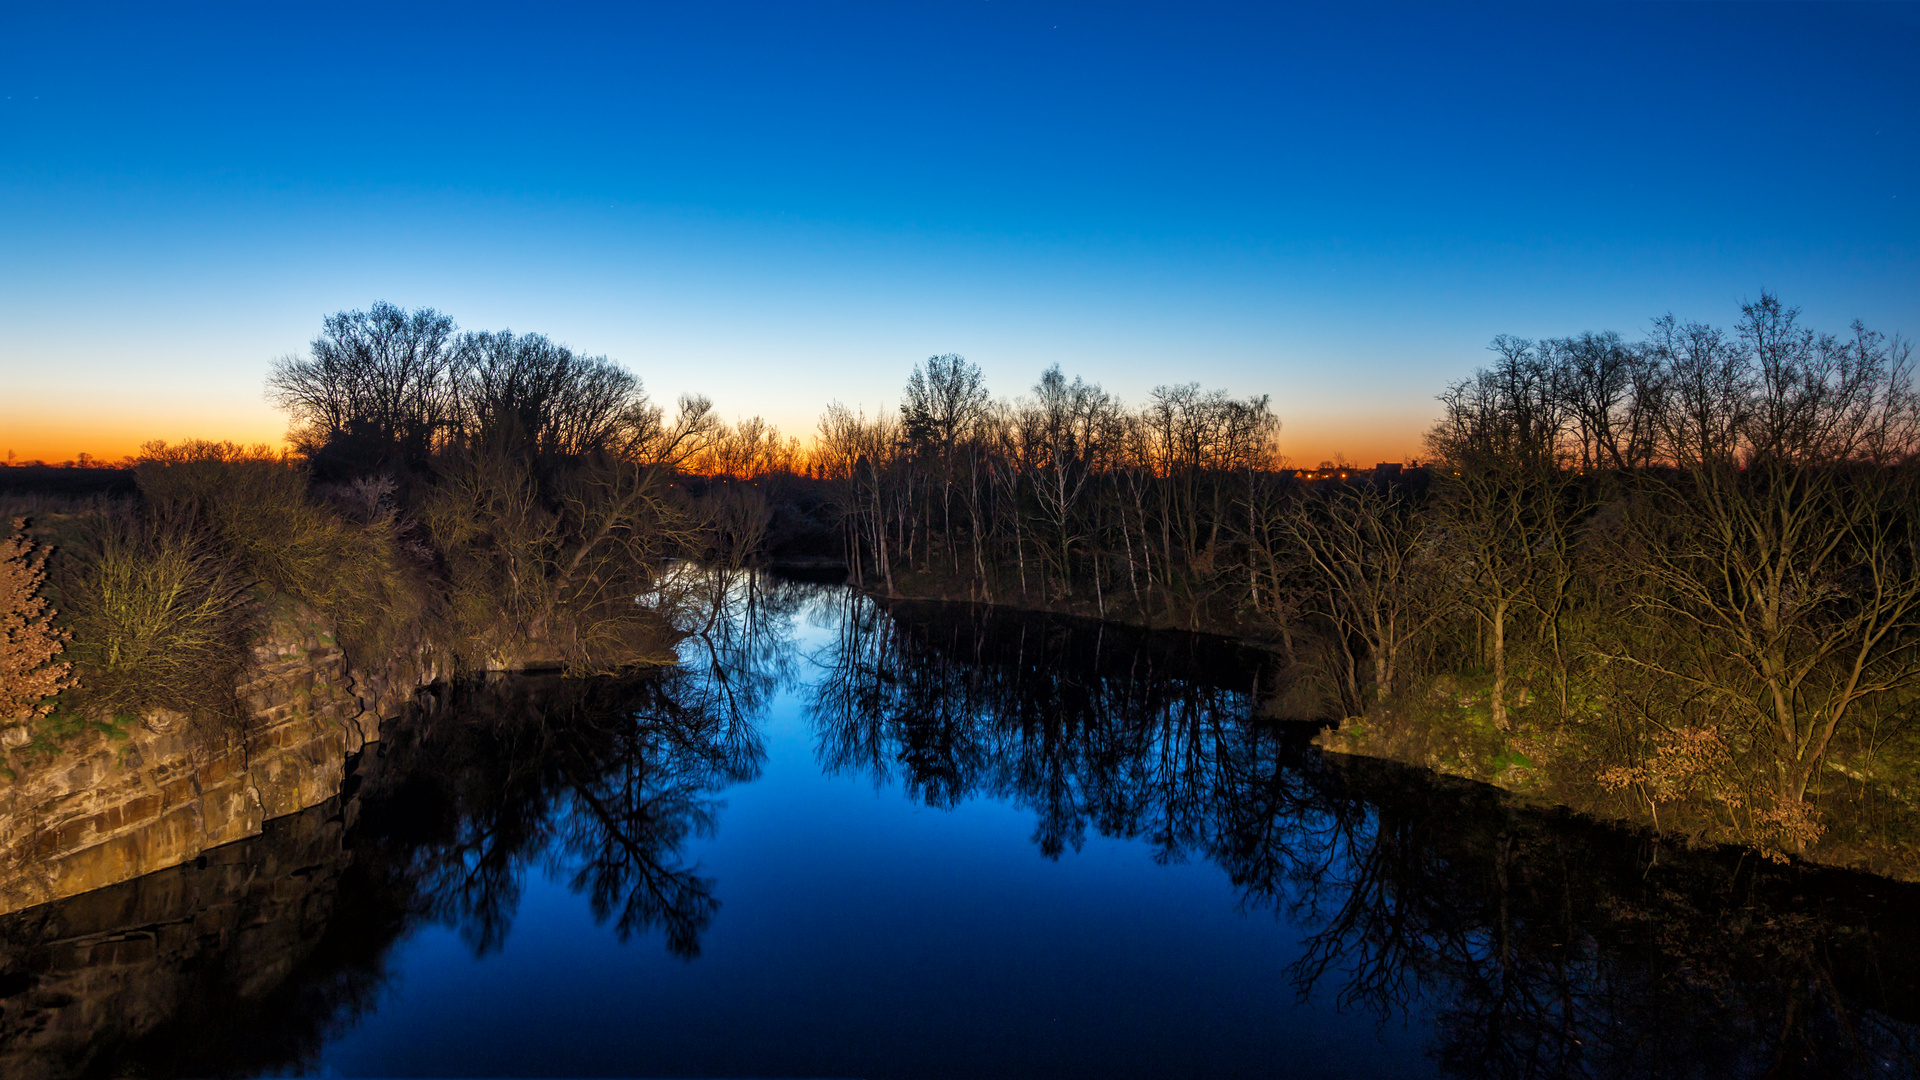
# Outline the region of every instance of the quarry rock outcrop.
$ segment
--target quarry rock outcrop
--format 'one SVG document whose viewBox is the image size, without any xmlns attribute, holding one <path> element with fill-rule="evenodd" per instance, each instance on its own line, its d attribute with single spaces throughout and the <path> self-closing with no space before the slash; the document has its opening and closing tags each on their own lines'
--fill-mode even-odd
<svg viewBox="0 0 1920 1080">
<path fill-rule="evenodd" d="M 195 859 L 209 849 L 261 833 L 264 822 L 318 805 L 339 793 L 347 757 L 380 737 L 380 720 L 401 715 L 419 689 L 439 676 L 433 665 L 411 656 L 372 672 L 355 669 L 319 618 L 297 605 L 280 609 L 255 644 L 251 662 L 237 690 L 246 722 L 222 727 L 163 712 L 145 714 L 114 731 L 89 733 L 49 753 L 33 753 L 24 726 L 0 729 L 0 746 L 10 747 L 10 779 L 0 779 L 0 914 L 125 881 Z"/>
<path fill-rule="evenodd" d="M 0 1075 L 19 1080 L 44 1080 L 87 1075 L 226 1075 L 277 1071 L 302 1058 L 342 1003 L 327 999 L 286 1001 L 284 987 L 323 944 L 323 930 L 334 913 L 341 875 L 352 860 L 342 841 L 355 804 L 337 796 L 305 811 L 270 822 L 259 837 L 213 849 L 183 865 L 0 919 Z M 351 998 L 356 981 L 352 969 L 320 982 Z M 181 1030 L 199 1031 L 203 1037 L 182 1037 Z M 206 1039 L 208 1029 L 228 1037 Z"/>
</svg>

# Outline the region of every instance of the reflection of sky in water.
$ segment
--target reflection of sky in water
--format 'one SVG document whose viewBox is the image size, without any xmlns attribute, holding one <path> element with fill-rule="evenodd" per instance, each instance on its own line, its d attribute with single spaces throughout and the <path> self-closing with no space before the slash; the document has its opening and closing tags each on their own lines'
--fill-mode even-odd
<svg viewBox="0 0 1920 1080">
<path fill-rule="evenodd" d="M 338 1075 L 927 1076 L 1189 1075 L 1400 1076 L 1431 1074 L 1421 1029 L 1336 1013 L 1325 993 L 1302 1006 L 1285 969 L 1298 955 L 1300 932 L 1266 910 L 1244 911 L 1223 870 L 1203 857 L 1157 866 L 1148 842 L 1107 839 L 1090 830 L 1085 847 L 1049 861 L 1034 846 L 1034 812 L 977 797 L 948 812 L 916 805 L 892 782 L 876 791 L 870 775 L 821 776 L 800 687 L 781 691 L 762 718 L 767 759 L 759 779 L 726 789 L 715 838 L 690 841 L 685 854 L 713 879 L 722 905 L 691 962 L 670 956 L 657 929 L 621 945 L 563 880 L 532 872 L 502 950 L 479 959 L 451 928 L 426 925 L 388 955 L 391 989 L 378 1008 L 324 1050 L 319 1071 Z M 802 655 L 826 645 L 833 631 L 804 616 L 794 621 Z M 794 669 L 803 682 L 821 673 L 803 660 Z"/>
</svg>

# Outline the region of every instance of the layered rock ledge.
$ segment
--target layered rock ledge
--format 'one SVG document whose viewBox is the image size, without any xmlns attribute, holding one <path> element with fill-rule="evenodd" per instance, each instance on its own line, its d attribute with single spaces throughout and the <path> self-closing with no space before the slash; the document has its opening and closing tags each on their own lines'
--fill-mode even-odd
<svg viewBox="0 0 1920 1080">
<path fill-rule="evenodd" d="M 380 737 L 380 722 L 400 716 L 418 691 L 440 675 L 431 662 L 416 656 L 371 673 L 353 668 L 327 628 L 310 611 L 291 605 L 272 619 L 237 690 L 249 717 L 237 734 L 216 733 L 165 711 L 142 715 L 117 737 L 90 733 L 51 755 L 13 756 L 13 779 L 0 781 L 0 914 L 119 883 L 195 859 L 209 849 L 261 833 L 264 822 L 318 805 L 339 793 L 347 757 Z M 29 740 L 23 725 L 0 729 L 0 745 L 19 747 Z"/>
</svg>

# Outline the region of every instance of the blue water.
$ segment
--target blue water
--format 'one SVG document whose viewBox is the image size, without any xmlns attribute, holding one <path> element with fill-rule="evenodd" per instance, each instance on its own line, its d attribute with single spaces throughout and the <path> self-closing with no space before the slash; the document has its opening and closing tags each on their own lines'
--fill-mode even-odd
<svg viewBox="0 0 1920 1080">
<path fill-rule="evenodd" d="M 525 677 L 438 689 L 355 762 L 346 791 L 192 863 L 0 919 L 0 1076 L 1253 1077 L 1920 1077 L 1920 887 L 1718 851 L 1689 850 L 1564 814 L 1514 806 L 1490 788 L 1313 749 L 1310 729 L 1262 718 L 1302 674 L 1226 641 L 960 606 L 874 603 L 845 589 L 760 580 L 731 593 L 724 616 L 681 644 L 681 666 L 639 677 Z"/>
<path fill-rule="evenodd" d="M 716 883 L 721 906 L 690 960 L 671 955 L 656 931 L 621 943 L 561 875 L 531 871 L 504 946 L 481 956 L 453 928 L 429 924 L 395 946 L 388 956 L 389 983 L 375 1010 L 326 1044 L 313 1072 L 336 1076 L 935 1077 L 1092 1076 L 1415 1076 L 1432 1074 L 1421 1020 L 1343 1014 L 1325 1000 L 1300 1001 L 1286 968 L 1298 957 L 1300 931 L 1270 909 L 1247 910 L 1224 871 L 1204 859 L 1160 864 L 1150 842 L 1093 835 L 1051 860 L 1036 846 L 1034 812 L 985 796 L 942 810 L 915 802 L 896 780 L 823 773 L 804 703 L 812 655 L 827 643 L 831 629 L 792 620 L 798 679 L 772 697 L 760 719 L 766 757 L 757 779 L 723 788 L 715 835 L 688 843 L 683 854 Z"/>
</svg>

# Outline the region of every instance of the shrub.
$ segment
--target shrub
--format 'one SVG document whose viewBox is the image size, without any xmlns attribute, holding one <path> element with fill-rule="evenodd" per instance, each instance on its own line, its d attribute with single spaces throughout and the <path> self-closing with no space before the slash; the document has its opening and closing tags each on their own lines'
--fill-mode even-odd
<svg viewBox="0 0 1920 1080">
<path fill-rule="evenodd" d="M 487 667 L 517 662 L 556 663 L 575 673 L 606 671 L 661 659 L 674 637 L 667 608 L 640 604 L 639 597 L 656 592 L 658 571 L 665 558 L 692 550 L 700 531 L 674 502 L 659 470 L 615 461 L 578 466 L 543 489 L 528 463 L 493 448 L 464 448 L 443 458 L 441 480 L 421 501 L 417 512 L 445 566 L 448 642 L 464 667 Z"/>
<path fill-rule="evenodd" d="M 0 719 L 35 719 L 51 709 L 43 701 L 71 685 L 70 663 L 55 661 L 70 634 L 52 625 L 53 613 L 38 592 L 45 575 L 45 551 L 36 551 L 25 534 L 25 519 L 13 522 L 14 535 L 0 540 Z"/>
<path fill-rule="evenodd" d="M 398 541 L 405 524 L 377 498 L 365 500 L 365 520 L 354 520 L 335 508 L 310 498 L 305 468 L 265 447 L 244 448 L 231 443 L 191 441 L 172 446 L 160 441 L 146 444 L 135 468 L 152 518 L 203 532 L 237 576 L 305 602 L 329 620 L 347 651 L 377 663 L 392 654 L 404 640 L 417 639 L 432 609 L 427 588 Z"/>
<path fill-rule="evenodd" d="M 235 682 L 245 662 L 250 621 L 247 588 L 201 536 L 179 524 L 119 515 L 96 521 L 87 540 L 60 562 L 55 582 L 72 635 L 71 655 L 80 685 L 63 696 L 62 706 L 84 715 L 128 715 L 159 706 L 203 719 L 238 719 Z"/>
</svg>

